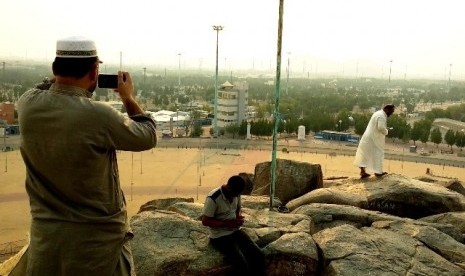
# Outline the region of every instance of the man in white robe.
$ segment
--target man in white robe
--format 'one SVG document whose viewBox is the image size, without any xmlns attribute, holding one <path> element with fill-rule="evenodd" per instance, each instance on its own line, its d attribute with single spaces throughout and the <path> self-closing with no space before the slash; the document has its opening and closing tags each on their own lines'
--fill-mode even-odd
<svg viewBox="0 0 465 276">
<path fill-rule="evenodd" d="M 360 168 L 360 174 L 362 179 L 370 176 L 367 171 L 373 172 L 376 176 L 382 176 L 386 174 L 383 170 L 384 151 L 385 141 L 385 137 L 388 133 L 387 122 L 387 117 L 391 116 L 394 112 L 395 106 L 391 104 L 385 105 L 383 109 L 375 112 L 372 116 L 364 133 L 359 143 L 355 158 L 354 164 Z"/>
</svg>

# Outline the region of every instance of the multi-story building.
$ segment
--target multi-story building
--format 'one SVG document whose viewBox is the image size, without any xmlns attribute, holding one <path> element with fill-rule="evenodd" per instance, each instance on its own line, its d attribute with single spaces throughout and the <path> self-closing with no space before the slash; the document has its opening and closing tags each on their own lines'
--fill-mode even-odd
<svg viewBox="0 0 465 276">
<path fill-rule="evenodd" d="M 247 119 L 248 91 L 248 82 L 235 82 L 232 84 L 227 81 L 221 85 L 218 91 L 218 100 L 217 111 L 218 117 L 217 119 L 218 127 L 224 127 L 231 124 L 240 124 L 242 121 Z"/>
</svg>

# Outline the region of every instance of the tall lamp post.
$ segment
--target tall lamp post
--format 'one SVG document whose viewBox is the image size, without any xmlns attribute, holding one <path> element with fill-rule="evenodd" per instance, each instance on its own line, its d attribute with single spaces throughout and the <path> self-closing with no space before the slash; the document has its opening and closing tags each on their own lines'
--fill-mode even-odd
<svg viewBox="0 0 465 276">
<path fill-rule="evenodd" d="M 143 78 L 143 90 L 145 93 L 146 81 L 146 70 L 147 68 L 145 67 L 143 68 L 142 68 L 144 73 Z M 142 150 L 140 153 L 140 174 L 143 174 L 143 169 L 142 154 Z"/>
<path fill-rule="evenodd" d="M 275 96 L 274 111 L 274 124 L 273 137 L 272 150 L 271 173 L 270 196 L 270 200 L 269 209 L 273 211 L 273 202 L 275 193 L 276 177 L 276 173 L 277 163 L 276 159 L 277 143 L 277 137 L 279 121 L 279 112 L 280 90 L 281 68 L 281 59 L 282 41 L 283 19 L 284 4 L 284 0 L 279 0 L 279 7 L 278 30 L 277 46 L 276 63 Z"/>
<path fill-rule="evenodd" d="M 290 56 L 291 52 L 287 52 L 287 71 L 286 86 L 286 95 L 288 95 L 288 85 L 289 81 L 290 67 Z"/>
<path fill-rule="evenodd" d="M 449 64 L 449 72 L 448 87 L 448 92 L 450 92 L 451 86 L 451 70 L 452 64 Z"/>
<path fill-rule="evenodd" d="M 181 53 L 178 53 L 178 86 L 180 90 L 181 84 Z"/>
<path fill-rule="evenodd" d="M 393 60 L 390 60 L 390 64 L 389 75 L 389 84 L 391 80 L 392 65 Z"/>
<path fill-rule="evenodd" d="M 214 25 L 212 30 L 216 31 L 216 59 L 215 80 L 215 85 L 214 106 L 214 137 L 218 137 L 218 124 L 217 120 L 218 114 L 218 45 L 219 31 L 223 30 L 223 26 L 218 25 Z"/>
</svg>

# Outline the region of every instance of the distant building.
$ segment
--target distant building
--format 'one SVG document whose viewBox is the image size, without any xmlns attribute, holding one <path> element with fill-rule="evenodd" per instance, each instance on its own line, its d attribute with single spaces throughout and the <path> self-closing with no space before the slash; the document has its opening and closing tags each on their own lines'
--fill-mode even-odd
<svg viewBox="0 0 465 276">
<path fill-rule="evenodd" d="M 242 121 L 247 119 L 248 91 L 248 83 L 244 82 L 235 82 L 232 84 L 227 81 L 221 85 L 218 91 L 218 108 L 217 112 L 218 116 L 217 120 L 219 128 L 232 124 L 240 124 Z"/>
<path fill-rule="evenodd" d="M 15 120 L 14 115 L 14 113 L 15 107 L 13 103 L 5 102 L 7 103 L 0 103 L 0 120 L 5 122 L 8 124 L 13 124 Z"/>
</svg>

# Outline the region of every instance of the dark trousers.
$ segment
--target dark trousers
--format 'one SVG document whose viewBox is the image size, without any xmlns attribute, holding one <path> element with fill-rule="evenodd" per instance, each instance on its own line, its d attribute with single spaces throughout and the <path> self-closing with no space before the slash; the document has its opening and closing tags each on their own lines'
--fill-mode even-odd
<svg viewBox="0 0 465 276">
<path fill-rule="evenodd" d="M 221 252 L 225 257 L 226 261 L 232 264 L 235 270 L 235 275 L 264 275 L 264 268 L 265 260 L 264 255 L 259 247 L 252 241 L 248 235 L 241 230 L 237 230 L 232 234 L 214 239 L 210 239 L 212 246 Z"/>
</svg>

